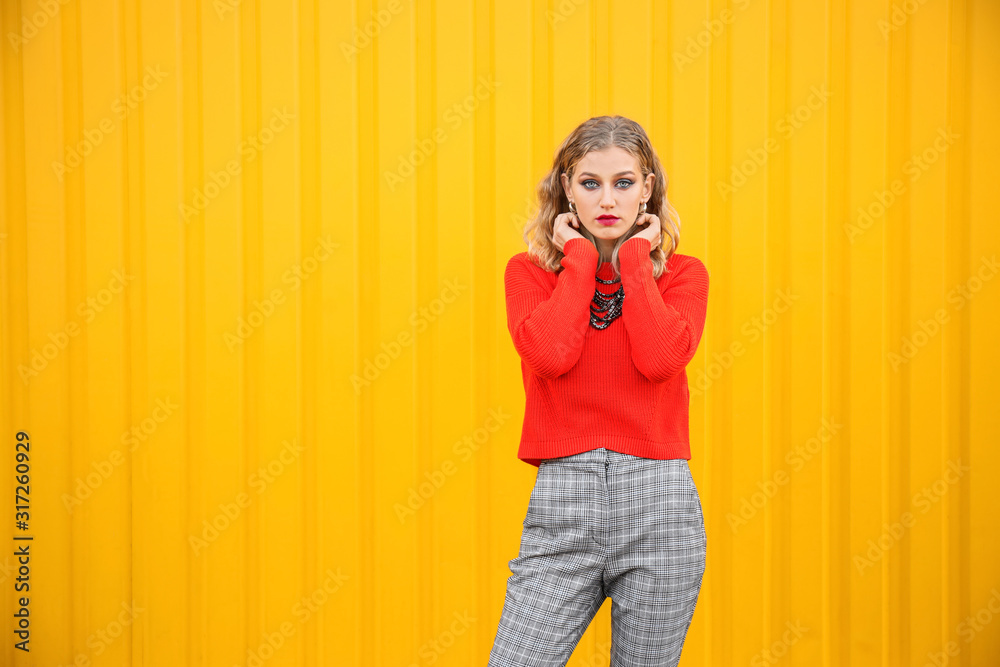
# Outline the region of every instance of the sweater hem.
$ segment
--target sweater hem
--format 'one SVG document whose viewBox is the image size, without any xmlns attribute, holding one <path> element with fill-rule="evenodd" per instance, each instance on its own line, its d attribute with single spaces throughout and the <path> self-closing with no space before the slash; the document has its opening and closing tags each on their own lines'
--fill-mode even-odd
<svg viewBox="0 0 1000 667">
<path fill-rule="evenodd" d="M 519 446 L 518 459 L 538 468 L 544 459 L 568 456 L 603 447 L 609 450 L 649 459 L 691 459 L 690 442 L 684 441 L 658 442 L 636 437 L 613 435 L 588 435 L 562 439 L 541 441 L 524 441 Z"/>
</svg>

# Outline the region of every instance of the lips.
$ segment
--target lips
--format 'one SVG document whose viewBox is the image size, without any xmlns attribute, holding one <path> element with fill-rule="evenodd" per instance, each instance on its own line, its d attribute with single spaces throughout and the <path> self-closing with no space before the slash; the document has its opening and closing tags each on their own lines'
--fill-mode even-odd
<svg viewBox="0 0 1000 667">
<path fill-rule="evenodd" d="M 603 225 L 608 226 L 615 224 L 618 220 L 618 218 L 613 216 L 601 216 L 597 218 L 598 222 Z"/>
</svg>

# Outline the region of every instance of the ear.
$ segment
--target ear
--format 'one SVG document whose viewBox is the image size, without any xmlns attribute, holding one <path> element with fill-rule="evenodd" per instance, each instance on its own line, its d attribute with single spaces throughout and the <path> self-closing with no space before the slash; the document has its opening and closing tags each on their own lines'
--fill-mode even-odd
<svg viewBox="0 0 1000 667">
<path fill-rule="evenodd" d="M 655 173 L 651 172 L 646 176 L 643 193 L 643 199 L 648 201 L 652 193 L 653 185 L 655 181 Z"/>
<path fill-rule="evenodd" d="M 566 173 L 562 171 L 560 178 L 565 195 L 568 201 L 570 198 L 570 184 L 569 179 Z"/>
</svg>

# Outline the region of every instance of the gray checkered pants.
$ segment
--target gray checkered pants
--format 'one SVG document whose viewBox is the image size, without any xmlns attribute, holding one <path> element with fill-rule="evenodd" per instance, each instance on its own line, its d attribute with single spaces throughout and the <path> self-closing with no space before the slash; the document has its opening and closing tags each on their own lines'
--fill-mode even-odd
<svg viewBox="0 0 1000 667">
<path fill-rule="evenodd" d="M 646 459 L 601 448 L 541 462 L 525 518 L 518 557 L 511 560 L 504 605 L 488 667 L 563 667 L 606 597 L 611 597 L 612 639 L 610 667 L 676 667 L 697 601 L 706 564 L 706 535 L 700 499 L 686 459 Z"/>
</svg>

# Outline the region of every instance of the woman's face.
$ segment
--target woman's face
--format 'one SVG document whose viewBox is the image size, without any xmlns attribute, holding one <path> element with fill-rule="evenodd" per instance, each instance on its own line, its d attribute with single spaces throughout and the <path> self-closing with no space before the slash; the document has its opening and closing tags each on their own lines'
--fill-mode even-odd
<svg viewBox="0 0 1000 667">
<path fill-rule="evenodd" d="M 643 182 L 637 159 L 620 147 L 612 145 L 604 149 L 587 153 L 579 162 L 574 172 L 572 182 L 564 172 L 562 176 L 562 183 L 568 199 L 574 203 L 582 225 L 597 239 L 612 243 L 632 227 L 639 214 L 640 203 L 649 199 L 656 174 L 650 173 Z M 611 216 L 601 221 L 601 216 Z"/>
</svg>

